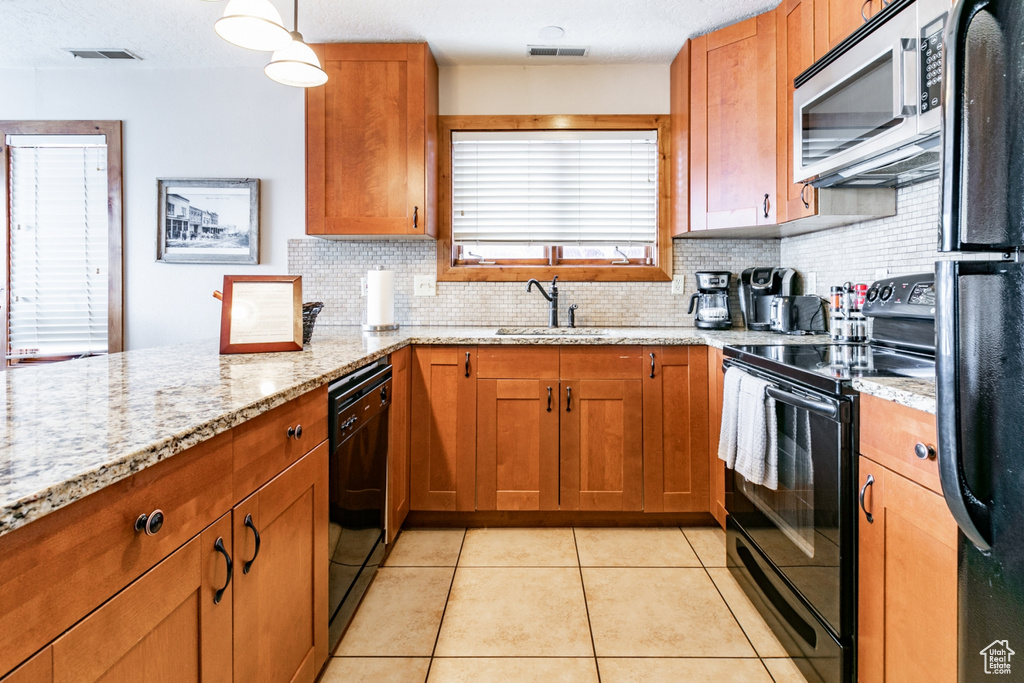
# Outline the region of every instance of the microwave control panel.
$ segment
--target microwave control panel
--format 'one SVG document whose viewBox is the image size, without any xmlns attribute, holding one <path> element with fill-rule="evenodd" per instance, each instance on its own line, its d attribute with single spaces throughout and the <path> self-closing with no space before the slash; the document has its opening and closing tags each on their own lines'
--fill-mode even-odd
<svg viewBox="0 0 1024 683">
<path fill-rule="evenodd" d="M 920 39 L 920 87 L 921 109 L 922 114 L 940 106 L 942 79 L 943 38 L 946 18 L 946 13 L 935 20 L 922 29 Z"/>
</svg>

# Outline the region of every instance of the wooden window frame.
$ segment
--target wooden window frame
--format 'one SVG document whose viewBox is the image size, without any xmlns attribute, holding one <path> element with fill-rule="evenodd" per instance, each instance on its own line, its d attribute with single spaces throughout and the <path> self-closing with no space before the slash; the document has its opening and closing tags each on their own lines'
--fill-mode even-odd
<svg viewBox="0 0 1024 683">
<path fill-rule="evenodd" d="M 0 121 L 0 163 L 3 167 L 0 178 L 3 200 L 2 214 L 5 231 L 4 244 L 5 281 L 3 302 L 6 307 L 3 322 L 2 340 L 6 368 L 54 361 L 62 359 L 29 359 L 14 363 L 6 359 L 9 345 L 10 269 L 10 161 L 6 141 L 6 135 L 105 135 L 107 149 L 108 279 L 108 354 L 123 351 L 123 277 L 122 244 L 123 235 L 122 198 L 122 121 Z"/>
<path fill-rule="evenodd" d="M 508 115 L 504 116 L 440 116 L 438 122 L 438 196 L 437 281 L 525 281 L 533 278 L 545 280 L 557 275 L 561 281 L 587 282 L 668 281 L 672 280 L 673 252 L 671 229 L 671 183 L 670 178 L 671 140 L 670 117 L 657 115 L 557 115 L 553 116 Z M 655 265 L 612 266 L 585 261 L 576 262 L 572 265 L 550 265 L 557 260 L 557 255 L 548 250 L 549 265 L 519 265 L 504 263 L 483 266 L 454 263 L 452 249 L 452 204 L 451 131 L 505 131 L 509 130 L 658 130 L 658 232 L 657 259 Z"/>
</svg>

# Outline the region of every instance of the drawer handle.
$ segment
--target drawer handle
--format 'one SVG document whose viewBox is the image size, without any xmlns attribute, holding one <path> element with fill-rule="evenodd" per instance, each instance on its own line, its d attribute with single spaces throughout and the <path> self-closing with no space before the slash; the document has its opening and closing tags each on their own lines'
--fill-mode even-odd
<svg viewBox="0 0 1024 683">
<path fill-rule="evenodd" d="M 470 377 L 470 362 L 471 352 L 465 352 L 465 377 Z"/>
<path fill-rule="evenodd" d="M 655 378 L 655 353 L 650 353 L 650 359 L 651 363 L 650 366 L 650 378 Z"/>
<path fill-rule="evenodd" d="M 873 515 L 866 510 L 865 501 L 865 497 L 868 487 L 872 486 L 874 482 L 873 475 L 869 474 L 865 482 L 860 491 L 859 498 L 860 506 L 865 515 L 866 519 L 868 523 L 873 523 Z"/>
<path fill-rule="evenodd" d="M 302 435 L 302 428 L 301 424 L 300 424 L 293 428 L 289 427 L 287 431 L 287 437 L 292 438 L 301 439 Z"/>
<path fill-rule="evenodd" d="M 547 412 L 552 412 L 552 387 L 548 385 L 547 390 Z"/>
<path fill-rule="evenodd" d="M 144 532 L 149 536 L 155 536 L 161 529 L 165 520 L 165 516 L 162 510 L 156 509 L 148 515 L 143 514 L 138 517 L 135 523 L 135 528 L 136 532 Z"/>
<path fill-rule="evenodd" d="M 260 535 L 253 522 L 251 514 L 247 514 L 244 521 L 244 526 L 250 528 L 255 538 L 255 551 L 253 557 L 244 563 L 243 568 L 243 574 L 247 574 L 249 573 L 254 562 L 257 558 L 260 551 L 261 539 Z"/>
<path fill-rule="evenodd" d="M 571 412 L 571 399 L 572 401 L 571 392 L 571 386 L 567 386 L 567 403 L 566 412 Z"/>
<path fill-rule="evenodd" d="M 915 455 L 922 460 L 934 459 L 936 456 L 936 451 L 933 445 L 922 443 L 917 443 L 914 448 Z"/>
<path fill-rule="evenodd" d="M 225 547 L 222 537 L 218 537 L 214 545 L 214 549 L 222 554 L 225 558 L 227 571 L 227 579 L 223 587 L 219 588 L 215 593 L 214 600 L 214 604 L 218 604 L 222 599 L 224 593 L 230 584 L 232 579 L 233 571 L 233 564 L 232 559 Z"/>
</svg>

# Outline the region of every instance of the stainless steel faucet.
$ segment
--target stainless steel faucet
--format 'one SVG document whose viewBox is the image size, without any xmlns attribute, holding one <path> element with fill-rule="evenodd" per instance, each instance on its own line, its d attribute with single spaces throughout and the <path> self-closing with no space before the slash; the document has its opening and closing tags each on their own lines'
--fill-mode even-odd
<svg viewBox="0 0 1024 683">
<path fill-rule="evenodd" d="M 526 291 L 530 292 L 535 284 L 541 294 L 550 302 L 548 327 L 553 328 L 558 327 L 558 291 L 557 284 L 558 276 L 556 275 L 553 279 L 550 286 L 550 293 L 545 290 L 538 280 L 532 279 L 528 281 Z"/>
</svg>

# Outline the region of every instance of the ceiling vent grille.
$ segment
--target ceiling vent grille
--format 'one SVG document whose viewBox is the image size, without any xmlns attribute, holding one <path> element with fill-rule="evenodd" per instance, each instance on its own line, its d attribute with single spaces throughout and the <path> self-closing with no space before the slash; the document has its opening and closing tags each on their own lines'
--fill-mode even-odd
<svg viewBox="0 0 1024 683">
<path fill-rule="evenodd" d="M 589 57 L 589 47 L 532 46 L 532 45 L 528 47 L 528 55 L 532 57 Z"/>
<path fill-rule="evenodd" d="M 86 59 L 113 60 L 140 60 L 142 58 L 124 49 L 78 49 L 66 48 L 66 51 L 77 58 Z"/>
</svg>

